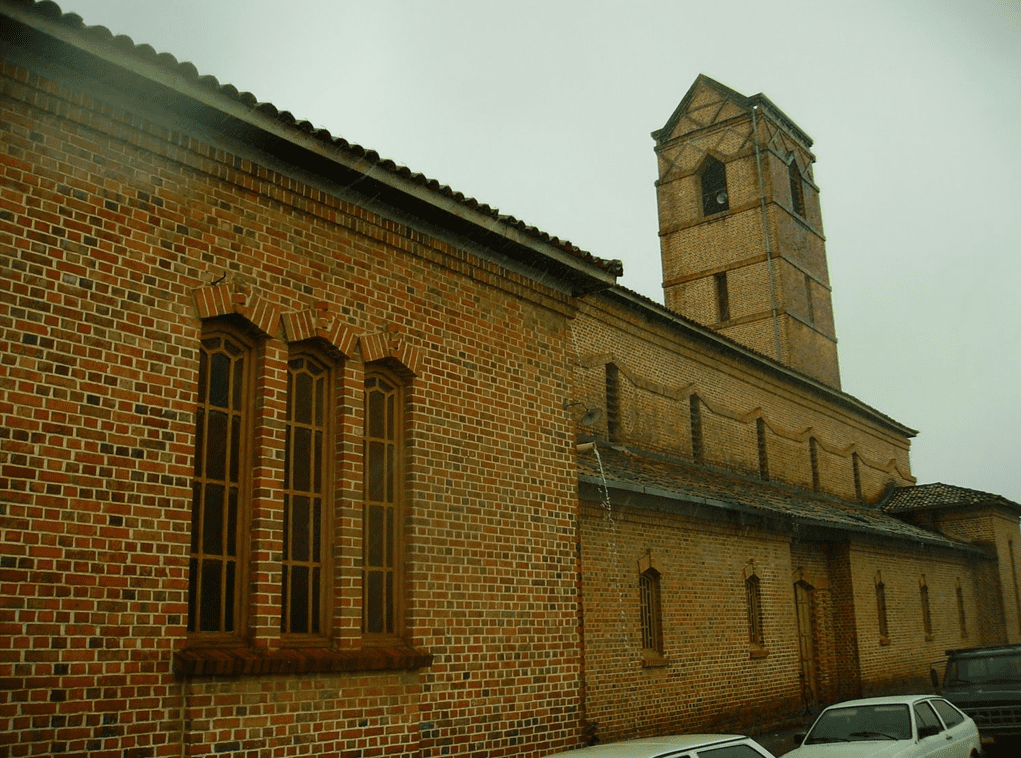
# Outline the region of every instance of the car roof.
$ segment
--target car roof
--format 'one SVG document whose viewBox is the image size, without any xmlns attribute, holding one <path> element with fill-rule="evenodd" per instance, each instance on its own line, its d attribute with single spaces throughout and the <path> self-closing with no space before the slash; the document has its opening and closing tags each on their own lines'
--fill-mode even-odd
<svg viewBox="0 0 1021 758">
<path fill-rule="evenodd" d="M 680 754 L 686 751 L 746 740 L 747 738 L 741 735 L 697 734 L 685 734 L 643 738 L 620 742 L 608 743 L 557 754 L 548 757 L 567 756 L 583 758 L 655 758 L 659 756 Z"/>
<path fill-rule="evenodd" d="M 853 707 L 871 705 L 913 704 L 920 701 L 935 698 L 942 699 L 939 695 L 929 694 L 898 695 L 864 698 L 840 702 L 830 706 L 827 710 L 832 708 Z"/>
</svg>

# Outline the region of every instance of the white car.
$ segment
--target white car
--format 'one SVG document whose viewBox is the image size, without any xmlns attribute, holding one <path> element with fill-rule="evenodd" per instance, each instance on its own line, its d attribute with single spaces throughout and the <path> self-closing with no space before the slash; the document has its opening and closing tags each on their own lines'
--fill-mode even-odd
<svg viewBox="0 0 1021 758">
<path fill-rule="evenodd" d="M 830 706 L 821 713 L 797 749 L 785 754 L 784 758 L 977 758 L 981 753 L 980 737 L 974 721 L 944 698 L 932 695 L 907 695 L 853 700 Z"/>
<path fill-rule="evenodd" d="M 555 754 L 547 758 L 773 758 L 772 754 L 753 740 L 739 735 L 703 735 L 681 735 L 646 738 L 597 745 Z"/>
</svg>

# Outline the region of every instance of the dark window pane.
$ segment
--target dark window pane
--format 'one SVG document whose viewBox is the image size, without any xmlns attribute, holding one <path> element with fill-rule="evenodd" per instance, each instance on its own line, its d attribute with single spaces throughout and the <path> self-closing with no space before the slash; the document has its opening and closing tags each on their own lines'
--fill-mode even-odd
<svg viewBox="0 0 1021 758">
<path fill-rule="evenodd" d="M 236 360 L 234 364 L 234 382 L 232 404 L 233 410 L 238 411 L 242 410 L 243 387 L 244 371 L 244 359 L 243 357 Z"/>
<path fill-rule="evenodd" d="M 304 496 L 294 496 L 292 504 L 292 559 L 296 561 L 307 561 L 309 557 L 309 498 Z"/>
<path fill-rule="evenodd" d="M 314 492 L 322 492 L 323 480 L 322 476 L 323 468 L 323 453 L 324 439 L 322 431 L 317 430 L 315 433 L 313 448 L 314 452 L 313 459 L 314 483 Z"/>
<path fill-rule="evenodd" d="M 208 406 L 220 408 L 228 408 L 230 372 L 230 360 L 224 353 L 217 353 L 211 356 L 209 383 Z"/>
<path fill-rule="evenodd" d="M 320 584 L 320 577 L 321 571 L 319 567 L 313 567 L 312 572 L 311 605 L 311 612 L 310 616 L 311 624 L 311 632 L 317 634 L 321 632 L 320 621 L 320 595 L 321 591 Z"/>
<path fill-rule="evenodd" d="M 217 632 L 221 630 L 221 595 L 222 585 L 221 580 L 222 565 L 221 561 L 208 559 L 201 562 L 201 606 L 200 631 L 207 632 Z"/>
<path fill-rule="evenodd" d="M 394 396 L 390 394 L 387 398 L 386 427 L 386 440 L 395 440 L 394 427 Z"/>
<path fill-rule="evenodd" d="M 394 632 L 394 615 L 393 592 L 393 572 L 387 572 L 385 576 L 385 614 L 385 629 L 388 634 Z"/>
<path fill-rule="evenodd" d="M 229 561 L 226 565 L 226 578 L 224 590 L 224 631 L 230 632 L 234 631 L 235 599 L 235 573 L 236 565 L 234 561 Z"/>
<path fill-rule="evenodd" d="M 314 399 L 315 409 L 315 417 L 314 424 L 320 427 L 323 426 L 324 420 L 325 389 L 326 385 L 325 378 L 321 377 L 315 381 L 315 395 Z M 320 374 L 323 369 L 319 369 Z"/>
<path fill-rule="evenodd" d="M 202 553 L 212 555 L 218 555 L 222 553 L 223 543 L 222 538 L 224 526 L 223 514 L 225 489 L 222 485 L 214 484 L 207 484 L 205 488 L 205 501 L 203 506 L 202 531 Z"/>
<path fill-rule="evenodd" d="M 384 600 L 383 573 L 376 571 L 366 573 L 366 633 L 382 633 L 384 629 L 383 616 Z"/>
<path fill-rule="evenodd" d="M 385 475 L 384 444 L 380 442 L 370 442 L 368 446 L 368 499 L 372 502 L 383 502 L 385 494 Z"/>
<path fill-rule="evenodd" d="M 317 562 L 321 561 L 321 515 L 322 509 L 321 500 L 317 498 L 314 501 L 312 519 L 312 547 L 311 560 Z"/>
<path fill-rule="evenodd" d="M 232 487 L 229 492 L 227 534 L 227 555 L 232 556 L 237 556 L 238 518 L 238 503 L 239 491 L 237 487 Z"/>
<path fill-rule="evenodd" d="M 294 447 L 293 452 L 294 467 L 292 488 L 299 491 L 308 492 L 311 484 L 310 477 L 310 467 L 312 462 L 311 439 L 311 430 L 304 427 L 294 427 L 293 432 Z"/>
<path fill-rule="evenodd" d="M 390 503 L 394 503 L 395 470 L 394 449 L 394 445 L 388 445 L 386 451 L 386 472 L 385 476 L 386 490 L 386 502 Z"/>
<path fill-rule="evenodd" d="M 367 542 L 367 553 L 366 558 L 368 566 L 379 567 L 384 566 L 384 508 L 380 506 L 370 506 L 368 510 L 369 514 L 366 538 Z"/>
<path fill-rule="evenodd" d="M 387 507 L 386 512 L 386 532 L 385 536 L 384 549 L 386 553 L 386 566 L 393 567 L 394 563 L 394 536 L 393 509 Z"/>
<path fill-rule="evenodd" d="M 294 566 L 292 570 L 291 593 L 291 633 L 308 633 L 308 615 L 309 605 L 308 601 L 309 583 L 309 569 L 305 566 Z"/>
<path fill-rule="evenodd" d="M 208 416 L 208 428 L 206 436 L 206 457 L 205 476 L 211 479 L 224 481 L 226 474 L 227 441 L 228 431 L 228 419 L 226 414 L 220 411 L 211 411 Z"/>
<path fill-rule="evenodd" d="M 240 415 L 234 415 L 231 421 L 230 460 L 230 481 L 236 483 L 239 481 L 240 469 L 240 458 L 241 428 L 242 420 Z"/>
<path fill-rule="evenodd" d="M 285 451 L 284 476 L 283 485 L 284 489 L 290 489 L 291 473 L 292 466 L 294 465 L 294 456 L 291 441 L 292 437 L 291 432 L 291 427 L 289 424 L 285 430 Z"/>
<path fill-rule="evenodd" d="M 294 420 L 299 423 L 310 424 L 312 417 L 312 381 L 310 376 L 306 373 L 301 373 L 295 376 L 294 411 Z"/>
<path fill-rule="evenodd" d="M 374 391 L 369 394 L 368 403 L 368 436 L 378 439 L 384 437 L 384 405 L 385 397 L 381 392 Z"/>
</svg>

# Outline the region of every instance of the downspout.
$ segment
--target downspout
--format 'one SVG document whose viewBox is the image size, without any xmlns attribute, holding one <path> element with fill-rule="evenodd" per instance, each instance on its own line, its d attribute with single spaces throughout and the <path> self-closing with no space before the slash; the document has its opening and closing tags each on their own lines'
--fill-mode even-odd
<svg viewBox="0 0 1021 758">
<path fill-rule="evenodd" d="M 760 106 L 754 105 L 751 110 L 753 130 L 753 141 L 755 152 L 760 194 L 760 205 L 763 228 L 770 295 L 771 313 L 773 324 L 775 359 L 782 364 L 781 343 L 778 315 L 775 275 L 772 254 L 771 237 L 768 222 L 768 217 L 757 125 L 756 112 Z"/>
</svg>

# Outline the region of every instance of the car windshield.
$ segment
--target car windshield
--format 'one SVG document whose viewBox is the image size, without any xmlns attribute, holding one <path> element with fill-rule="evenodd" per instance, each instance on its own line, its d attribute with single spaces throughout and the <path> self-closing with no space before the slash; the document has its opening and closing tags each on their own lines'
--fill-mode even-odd
<svg viewBox="0 0 1021 758">
<path fill-rule="evenodd" d="M 981 658 L 965 658 L 951 662 L 947 669 L 946 685 L 964 684 L 1021 682 L 1021 653 L 1010 655 L 998 655 Z"/>
<path fill-rule="evenodd" d="M 805 739 L 804 744 L 812 744 L 880 740 L 906 740 L 911 738 L 911 723 L 908 709 L 905 704 L 887 704 L 852 707 L 836 707 L 823 712 Z"/>
</svg>

